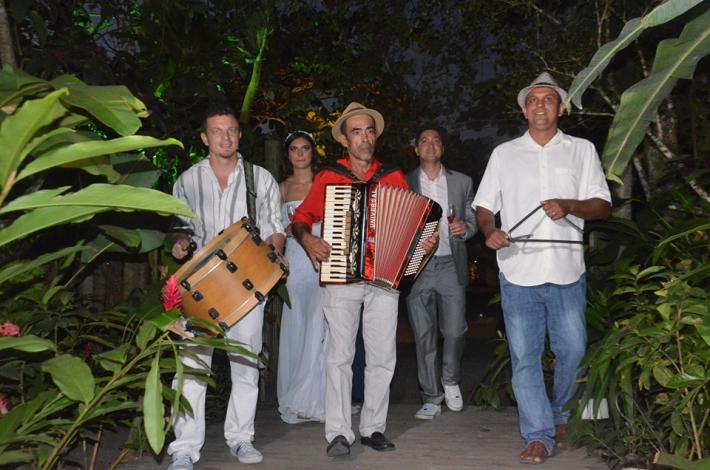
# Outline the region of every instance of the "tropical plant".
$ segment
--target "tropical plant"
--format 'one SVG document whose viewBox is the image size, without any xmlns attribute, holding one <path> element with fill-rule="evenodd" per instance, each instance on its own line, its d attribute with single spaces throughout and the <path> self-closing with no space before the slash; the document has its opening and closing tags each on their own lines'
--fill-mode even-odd
<svg viewBox="0 0 710 470">
<path fill-rule="evenodd" d="M 624 91 L 614 117 L 604 148 L 602 158 L 608 179 L 622 184 L 621 178 L 636 149 L 647 135 L 669 160 L 679 162 L 678 156 L 673 154 L 669 148 L 649 130 L 649 124 L 656 119 L 659 105 L 667 98 L 678 79 L 692 79 L 698 62 L 710 53 L 710 11 L 706 6 L 688 20 L 679 38 L 663 40 L 658 45 L 651 71 L 644 79 Z M 571 86 L 565 105 L 571 110 L 572 103 L 582 109 L 581 96 L 601 74 L 616 54 L 637 39 L 646 29 L 658 26 L 673 20 L 700 4 L 703 0 L 666 0 L 644 16 L 630 20 L 626 23 L 616 39 L 602 46 L 595 54 L 587 67 L 577 74 Z M 694 178 L 689 178 L 689 184 L 705 201 L 710 202 L 710 197 Z"/>
<path fill-rule="evenodd" d="M 590 348 L 584 362 L 588 371 L 581 403 L 600 403 L 603 397 L 611 402 L 611 420 L 595 422 L 577 421 L 575 428 L 581 442 L 596 448 L 601 446 L 607 456 L 618 462 L 626 461 L 634 456 L 648 464 L 657 452 L 662 464 L 673 464 L 669 454 L 690 459 L 704 459 L 710 442 L 710 375 L 710 298 L 707 291 L 710 263 L 706 256 L 699 256 L 699 250 L 708 250 L 708 231 L 695 223 L 693 227 L 667 236 L 659 243 L 658 251 L 676 243 L 674 255 L 654 253 L 652 257 L 658 264 L 637 264 L 621 262 L 611 279 L 613 290 L 606 288 L 602 308 L 607 311 L 608 321 L 605 336 Z M 688 243 L 696 245 L 696 249 L 688 248 Z"/>
<path fill-rule="evenodd" d="M 205 345 L 255 357 L 236 343 L 214 338 L 188 338 L 177 343 L 168 330 L 179 314 L 176 310 L 162 311 L 156 290 L 141 307 L 122 307 L 96 313 L 86 309 L 70 287 L 82 265 L 77 254 L 88 254 L 91 259 L 110 249 L 139 252 L 161 245 L 164 235 L 105 223 L 93 228 L 87 223 L 107 211 L 148 211 L 159 214 L 193 216 L 185 204 L 171 196 L 148 188 L 129 185 L 146 179 L 146 158 L 128 152 L 181 143 L 173 139 L 162 140 L 135 134 L 146 114 L 144 105 L 123 86 L 93 87 L 67 75 L 48 81 L 6 68 L 0 71 L 0 223 L 0 254 L 4 265 L 0 270 L 0 320 L 18 324 L 20 336 L 0 336 L 0 373 L 4 415 L 0 417 L 0 465 L 29 464 L 34 467 L 55 468 L 79 438 L 95 442 L 104 427 L 120 423 L 142 428 L 150 448 L 159 453 L 171 423 L 163 401 L 170 401 L 174 413 L 188 406 L 180 401 L 180 384 L 176 391 L 163 387 L 163 378 L 174 373 L 179 385 L 185 373 L 201 375 L 205 373 L 184 368 L 178 358 L 178 346 L 183 343 Z M 81 228 L 75 232 L 62 230 L 66 223 Z"/>
</svg>

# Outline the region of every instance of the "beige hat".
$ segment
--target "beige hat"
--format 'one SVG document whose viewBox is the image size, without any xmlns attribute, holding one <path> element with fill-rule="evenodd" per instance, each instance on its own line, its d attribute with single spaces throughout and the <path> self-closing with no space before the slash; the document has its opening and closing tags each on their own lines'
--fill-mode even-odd
<svg viewBox="0 0 710 470">
<path fill-rule="evenodd" d="M 385 127 L 385 123 L 382 114 L 375 110 L 367 108 L 361 104 L 356 102 L 351 102 L 345 109 L 341 115 L 336 121 L 331 129 L 331 133 L 336 142 L 342 134 L 341 129 L 342 124 L 349 118 L 354 116 L 363 114 L 368 115 L 373 119 L 377 136 L 379 137 L 382 133 Z"/>
<path fill-rule="evenodd" d="M 525 107 L 526 100 L 527 96 L 532 89 L 538 87 L 546 87 L 554 89 L 560 97 L 562 104 L 567 100 L 567 93 L 564 89 L 560 88 L 558 84 L 548 72 L 543 72 L 528 86 L 520 90 L 517 97 L 517 102 L 521 108 Z"/>
</svg>

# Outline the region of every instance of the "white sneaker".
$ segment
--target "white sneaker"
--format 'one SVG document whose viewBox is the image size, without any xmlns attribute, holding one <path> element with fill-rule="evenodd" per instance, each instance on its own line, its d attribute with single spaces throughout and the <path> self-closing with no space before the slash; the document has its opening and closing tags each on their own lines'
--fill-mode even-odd
<svg viewBox="0 0 710 470">
<path fill-rule="evenodd" d="M 256 449 L 250 441 L 246 440 L 238 442 L 238 443 L 230 448 L 230 452 L 233 456 L 237 457 L 240 463 L 245 464 L 253 464 L 262 462 L 263 458 L 262 454 Z"/>
<path fill-rule="evenodd" d="M 463 410 L 463 401 L 459 385 L 447 385 L 443 384 L 445 399 L 446 406 L 452 411 L 457 412 Z"/>
<path fill-rule="evenodd" d="M 430 403 L 425 403 L 415 414 L 415 418 L 423 420 L 431 420 L 435 417 L 441 415 L 441 406 L 436 404 Z"/>
<path fill-rule="evenodd" d="M 174 454 L 172 458 L 171 464 L 167 468 L 167 470 L 193 470 L 193 463 L 190 456 L 183 454 Z"/>
</svg>

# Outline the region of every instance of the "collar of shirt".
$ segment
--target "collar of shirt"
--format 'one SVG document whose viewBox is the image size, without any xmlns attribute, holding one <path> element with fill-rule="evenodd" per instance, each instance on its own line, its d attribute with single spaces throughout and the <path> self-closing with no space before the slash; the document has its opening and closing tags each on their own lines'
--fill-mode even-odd
<svg viewBox="0 0 710 470">
<path fill-rule="evenodd" d="M 370 165 L 365 175 L 365 181 L 368 181 L 374 174 L 382 165 L 382 163 L 374 157 L 373 158 Z M 348 157 L 337 160 L 337 162 L 352 171 L 352 167 L 350 163 L 350 159 L 351 158 Z"/>
<path fill-rule="evenodd" d="M 243 156 L 237 151 L 237 163 L 234 169 L 230 174 L 227 182 L 227 186 L 230 186 L 236 181 L 237 177 L 243 168 Z M 212 174 L 216 181 L 216 176 L 209 163 L 210 158 L 214 158 L 211 154 L 207 154 L 209 155 L 201 161 L 195 165 L 209 166 Z"/>
<path fill-rule="evenodd" d="M 560 144 L 565 134 L 559 129 L 557 129 L 555 134 L 552 139 L 543 146 L 542 146 L 534 140 L 530 134 L 529 130 L 527 131 L 521 136 L 520 143 L 524 145 L 531 145 L 538 148 L 548 148 Z"/>
</svg>

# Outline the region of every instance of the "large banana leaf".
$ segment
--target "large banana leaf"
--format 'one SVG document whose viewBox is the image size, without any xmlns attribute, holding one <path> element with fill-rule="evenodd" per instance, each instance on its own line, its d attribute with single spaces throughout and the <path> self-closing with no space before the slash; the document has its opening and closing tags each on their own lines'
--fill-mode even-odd
<svg viewBox="0 0 710 470">
<path fill-rule="evenodd" d="M 74 106 L 86 110 L 104 124 L 124 136 L 132 135 L 141 127 L 140 117 L 147 117 L 148 113 L 145 105 L 124 86 L 89 86 L 75 77 L 68 75 L 63 75 L 49 82 L 55 87 L 65 87 L 69 90 L 69 94 L 63 97 L 63 101 L 70 106 Z"/>
<path fill-rule="evenodd" d="M 119 179 L 113 183 L 121 184 L 125 184 L 137 187 L 153 187 L 159 176 L 160 172 L 153 163 L 149 159 L 142 155 L 133 153 L 131 154 L 115 154 L 111 155 L 111 163 L 113 167 L 120 175 Z"/>
<path fill-rule="evenodd" d="M 662 100 L 666 98 L 679 78 L 692 79 L 698 61 L 710 53 L 710 9 L 703 14 L 688 23 L 683 30 L 679 38 L 662 41 L 658 46 L 652 70 L 650 75 L 624 92 L 605 145 L 602 160 L 607 172 L 607 178 L 621 183 L 621 177 L 634 151 L 643 138 L 649 123 L 653 120 L 655 112 Z"/>
<path fill-rule="evenodd" d="M 16 171 L 21 162 L 22 151 L 25 147 L 35 136 L 39 129 L 49 124 L 64 114 L 66 114 L 66 110 L 60 102 L 60 98 L 68 93 L 66 89 L 61 89 L 47 95 L 43 98 L 26 102 L 16 113 L 5 118 L 0 126 L 0 185 L 5 187 L 12 172 Z"/>
<path fill-rule="evenodd" d="M 580 109 L 583 108 L 581 100 L 583 94 L 589 86 L 603 71 L 616 54 L 626 47 L 646 29 L 663 24 L 677 17 L 704 0 L 667 0 L 642 18 L 635 18 L 628 21 L 616 39 L 605 44 L 594 54 L 588 66 L 576 75 L 568 92 L 568 97 L 565 103 L 567 109 L 571 112 L 571 102 Z"/>
<path fill-rule="evenodd" d="M 37 198 L 32 197 L 37 193 L 21 197 L 4 207 L 0 212 L 24 210 L 32 211 L 17 218 L 10 226 L 0 231 L 0 247 L 46 228 L 67 223 L 74 223 L 87 220 L 99 213 L 111 210 L 131 211 L 140 210 L 155 212 L 167 215 L 181 215 L 189 217 L 194 216 L 187 206 L 181 201 L 171 196 L 156 190 L 119 185 L 95 184 L 76 193 L 48 200 L 45 193 Z"/>
<path fill-rule="evenodd" d="M 133 135 L 105 141 L 101 140 L 80 142 L 50 150 L 38 156 L 19 173 L 17 181 L 47 169 L 99 156 L 115 153 L 131 151 L 139 149 L 172 145 L 182 146 L 181 142 L 172 138 L 162 140 L 147 136 Z"/>
<path fill-rule="evenodd" d="M 23 95 L 32 91 L 38 91 L 44 89 L 51 89 L 48 83 L 44 80 L 25 73 L 20 70 L 15 70 L 5 64 L 0 72 L 0 105 L 4 110 L 7 105 Z"/>
<path fill-rule="evenodd" d="M 42 208 L 67 206 L 76 207 L 99 207 L 112 210 L 127 211 L 142 210 L 156 212 L 165 215 L 179 215 L 192 218 L 194 215 L 186 204 L 173 196 L 148 188 L 137 188 L 125 185 L 114 185 L 98 183 L 89 186 L 79 191 L 62 196 L 48 197 L 54 190 L 45 190 L 19 197 L 1 209 L 0 214 L 23 210 L 30 210 Z"/>
</svg>

